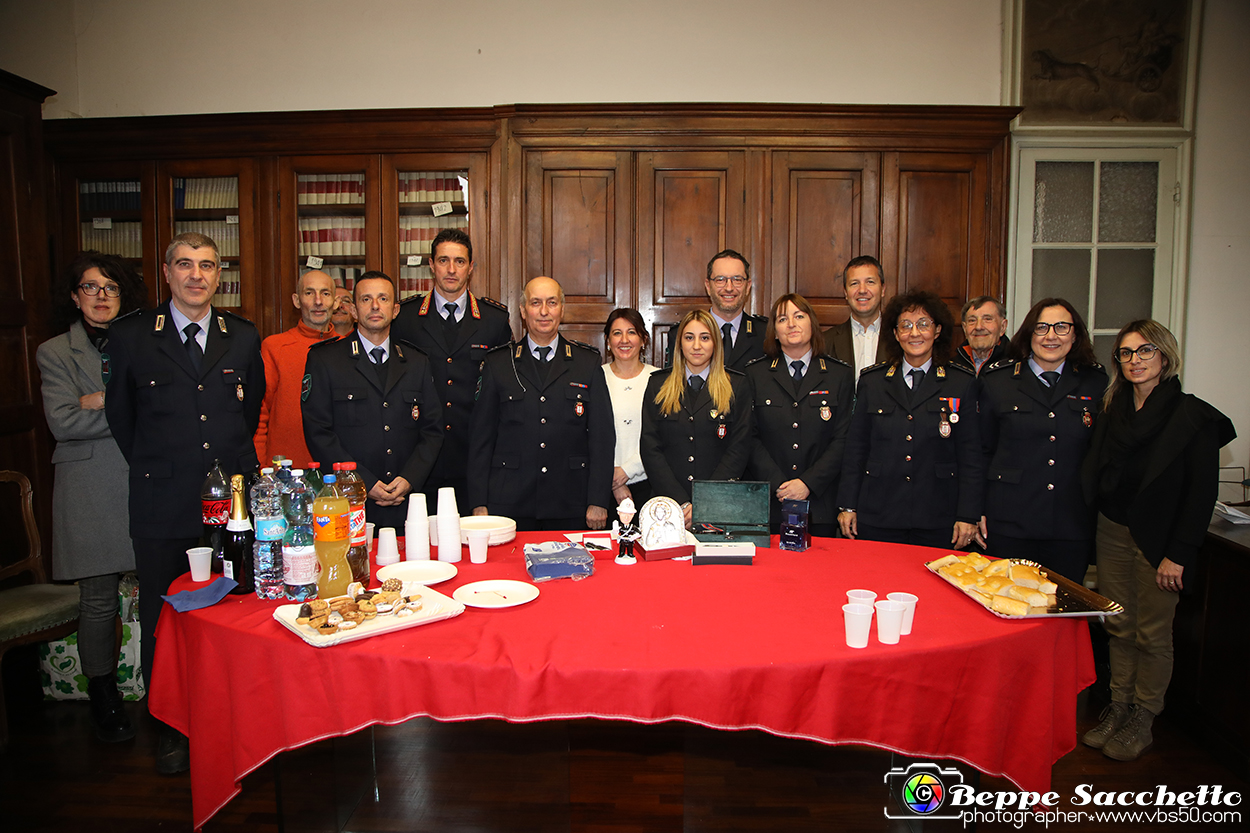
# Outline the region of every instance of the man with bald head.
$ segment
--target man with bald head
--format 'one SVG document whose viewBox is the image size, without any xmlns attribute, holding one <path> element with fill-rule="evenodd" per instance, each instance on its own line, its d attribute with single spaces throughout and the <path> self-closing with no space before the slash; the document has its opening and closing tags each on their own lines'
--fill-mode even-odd
<svg viewBox="0 0 1250 833">
<path fill-rule="evenodd" d="M 323 271 L 314 270 L 303 273 L 290 300 L 301 315 L 294 328 L 264 339 L 260 348 L 265 368 L 266 389 L 258 427 L 253 438 L 258 458 L 264 466 L 273 456 L 281 454 L 291 459 L 296 467 L 304 467 L 311 461 L 302 426 L 301 388 L 308 348 L 320 341 L 337 337 L 330 320 L 335 304 L 335 285 L 331 277 Z M 334 461 L 320 461 L 326 469 Z"/>
<path fill-rule="evenodd" d="M 565 299 L 559 283 L 548 277 L 536 277 L 526 285 L 520 315 L 527 334 L 520 340 L 488 351 L 484 362 L 470 428 L 467 488 L 472 513 L 501 515 L 515 519 L 519 530 L 603 529 L 607 524 L 607 508 L 614 505 L 611 494 L 615 441 L 613 413 L 597 349 L 559 335 Z"/>
</svg>

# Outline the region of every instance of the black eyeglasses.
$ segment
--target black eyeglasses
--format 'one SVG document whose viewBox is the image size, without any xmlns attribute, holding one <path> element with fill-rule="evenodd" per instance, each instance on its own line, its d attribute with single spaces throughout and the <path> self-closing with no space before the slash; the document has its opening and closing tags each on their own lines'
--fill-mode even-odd
<svg viewBox="0 0 1250 833">
<path fill-rule="evenodd" d="M 1143 362 L 1151 360 L 1159 350 L 1154 344 L 1147 343 L 1139 346 L 1136 350 L 1123 347 L 1116 350 L 1114 356 L 1119 363 L 1127 363 L 1131 362 L 1134 355 L 1137 355 Z"/>
<path fill-rule="evenodd" d="M 1038 336 L 1046 336 L 1052 327 L 1056 335 L 1063 336 L 1071 332 L 1074 326 L 1073 322 L 1060 322 L 1050 323 L 1038 322 L 1034 327 L 1034 334 Z"/>
<path fill-rule="evenodd" d="M 82 283 L 76 288 L 88 296 L 97 296 L 102 290 L 108 298 L 116 298 L 120 296 L 121 292 L 120 288 L 117 284 L 112 284 L 104 286 L 92 283 Z"/>
<path fill-rule="evenodd" d="M 744 276 L 729 276 L 719 275 L 709 279 L 709 281 L 719 287 L 724 287 L 727 283 L 731 283 L 735 287 L 741 287 L 745 285 L 748 279 Z"/>
</svg>

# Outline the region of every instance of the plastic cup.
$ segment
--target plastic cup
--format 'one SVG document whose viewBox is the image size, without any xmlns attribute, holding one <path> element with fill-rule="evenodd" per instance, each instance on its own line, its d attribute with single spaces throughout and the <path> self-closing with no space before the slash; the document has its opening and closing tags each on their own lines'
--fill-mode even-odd
<svg viewBox="0 0 1250 833">
<path fill-rule="evenodd" d="M 211 577 L 212 547 L 194 547 L 186 551 L 188 558 L 192 580 L 196 582 L 207 582 Z"/>
<path fill-rule="evenodd" d="M 377 530 L 378 540 L 378 548 L 375 561 L 378 566 L 384 566 L 396 563 L 400 560 L 398 550 L 396 529 L 387 527 Z"/>
<path fill-rule="evenodd" d="M 909 635 L 912 630 L 915 608 L 918 598 L 916 595 L 904 592 L 892 592 L 887 594 L 887 600 L 903 603 L 905 606 L 900 633 L 903 635 Z"/>
<path fill-rule="evenodd" d="M 426 499 L 426 495 L 421 492 L 411 492 L 408 496 L 408 503 L 406 520 L 410 522 L 428 518 Z"/>
<path fill-rule="evenodd" d="M 476 564 L 486 563 L 490 534 L 490 530 L 478 529 L 467 529 L 465 533 L 468 543 L 470 562 Z"/>
<path fill-rule="evenodd" d="M 373 546 L 373 541 L 375 533 L 375 524 L 371 522 L 366 522 L 366 548 L 371 551 Z"/>
<path fill-rule="evenodd" d="M 873 607 L 865 604 L 848 603 L 843 606 L 846 641 L 848 647 L 860 649 L 867 647 L 873 614 Z"/>
<path fill-rule="evenodd" d="M 862 604 L 871 606 L 877 600 L 877 593 L 873 591 L 861 589 L 854 589 L 846 592 L 848 603 L 855 604 Z"/>
<path fill-rule="evenodd" d="M 877 635 L 878 641 L 884 644 L 896 644 L 900 641 L 901 629 L 905 604 L 897 601 L 883 600 L 875 603 L 877 618 Z"/>
<path fill-rule="evenodd" d="M 454 516 L 459 518 L 459 511 L 457 505 L 455 491 L 453 487 L 440 487 L 438 491 L 437 500 L 437 514 L 440 516 Z"/>
<path fill-rule="evenodd" d="M 429 539 L 430 527 L 428 518 L 422 517 L 417 520 L 408 520 L 405 524 L 405 560 L 411 561 L 420 560 L 430 560 L 431 556 Z"/>
</svg>

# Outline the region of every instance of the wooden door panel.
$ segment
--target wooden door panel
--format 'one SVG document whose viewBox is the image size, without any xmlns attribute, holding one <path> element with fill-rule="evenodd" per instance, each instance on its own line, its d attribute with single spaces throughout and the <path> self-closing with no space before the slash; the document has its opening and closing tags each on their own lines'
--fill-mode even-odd
<svg viewBox="0 0 1250 833">
<path fill-rule="evenodd" d="M 773 195 L 773 265 L 770 298 L 792 291 L 805 296 L 815 308 L 823 326 L 846 319 L 846 308 L 840 276 L 845 263 L 860 254 L 878 255 L 879 191 L 880 154 L 808 151 L 773 153 L 772 191 Z"/>
<path fill-rule="evenodd" d="M 966 299 L 987 293 L 987 156 L 977 154 L 901 153 L 887 155 L 887 184 L 884 197 L 893 203 L 889 212 L 896 220 L 892 225 L 883 225 L 883 261 L 889 282 L 891 274 L 896 275 L 895 292 L 921 287 L 937 292 L 956 312 Z"/>
<path fill-rule="evenodd" d="M 640 152 L 638 162 L 637 262 L 637 305 L 648 325 L 657 331 L 678 320 L 687 309 L 707 305 L 705 282 L 707 260 L 717 252 L 730 247 L 750 256 L 745 218 L 745 154 L 732 151 Z M 661 346 L 653 343 L 652 355 L 663 356 Z"/>
</svg>

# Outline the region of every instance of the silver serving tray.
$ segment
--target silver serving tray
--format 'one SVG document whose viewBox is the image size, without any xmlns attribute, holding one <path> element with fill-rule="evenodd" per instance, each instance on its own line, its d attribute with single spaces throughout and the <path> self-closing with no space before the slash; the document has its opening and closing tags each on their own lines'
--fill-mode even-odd
<svg viewBox="0 0 1250 833">
<path fill-rule="evenodd" d="M 941 573 L 933 566 L 934 561 L 926 562 L 925 566 L 933 574 L 968 597 L 979 606 L 998 618 L 1012 620 L 1075 617 L 1102 617 L 1123 613 L 1123 606 L 1063 576 L 1048 570 L 1037 562 L 1023 559 L 1010 559 L 1011 562 L 1035 567 L 1042 571 L 1057 587 L 1053 600 L 1046 608 L 1031 607 L 1028 614 L 1017 616 L 1003 614 L 988 607 L 979 594 L 972 590 L 963 588 Z M 963 553 L 952 553 L 959 556 Z"/>
</svg>

